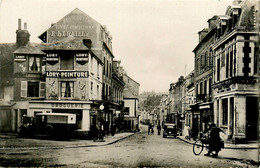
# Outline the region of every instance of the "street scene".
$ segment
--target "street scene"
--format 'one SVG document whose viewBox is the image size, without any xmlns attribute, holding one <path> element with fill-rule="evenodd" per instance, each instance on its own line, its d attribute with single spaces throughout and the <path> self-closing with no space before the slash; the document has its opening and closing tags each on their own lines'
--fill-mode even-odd
<svg viewBox="0 0 260 168">
<path fill-rule="evenodd" d="M 55 166 L 78 167 L 159 167 L 238 167 L 256 167 L 257 155 L 258 150 L 256 149 L 235 148 L 223 149 L 220 153 L 218 158 L 214 158 L 202 155 L 198 156 L 194 155 L 192 151 L 192 144 L 187 143 L 177 138 L 164 138 L 155 131 L 154 135 L 148 135 L 148 126 L 142 125 L 142 130 L 140 133 L 130 134 L 126 134 L 122 137 L 114 137 L 114 140 L 121 139 L 116 142 L 110 141 L 111 136 L 104 138 L 109 142 L 95 142 L 95 145 L 92 141 L 84 142 L 75 139 L 73 142 L 62 142 L 48 141 L 49 145 L 42 143 L 39 139 L 37 143 L 35 142 L 27 141 L 30 145 L 30 147 L 17 147 L 20 149 L 15 149 L 16 147 L 9 147 L 2 150 L 3 144 L 1 144 L 0 154 L 1 158 L 0 162 L 1 166 L 24 167 L 30 166 L 35 167 L 51 167 Z M 2 136 L 1 140 L 5 139 Z"/>
<path fill-rule="evenodd" d="M 259 146 L 259 45 L 260 1 L 255 0 L 209 1 L 100 1 L 65 1 L 2 0 L 0 6 L 0 167 L 208 167 L 259 167 Z"/>
</svg>

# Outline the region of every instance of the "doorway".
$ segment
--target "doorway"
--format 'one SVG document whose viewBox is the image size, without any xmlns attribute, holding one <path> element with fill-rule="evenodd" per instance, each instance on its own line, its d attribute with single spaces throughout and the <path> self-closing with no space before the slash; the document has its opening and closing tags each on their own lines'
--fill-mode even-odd
<svg viewBox="0 0 260 168">
<path fill-rule="evenodd" d="M 258 105 L 257 97 L 246 97 L 246 139 L 249 140 L 257 140 L 257 128 L 258 112 L 257 103 Z"/>
</svg>

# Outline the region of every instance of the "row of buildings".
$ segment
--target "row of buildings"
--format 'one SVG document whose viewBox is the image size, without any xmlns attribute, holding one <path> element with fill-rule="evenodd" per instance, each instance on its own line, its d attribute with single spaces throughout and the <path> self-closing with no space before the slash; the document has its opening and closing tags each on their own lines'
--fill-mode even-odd
<svg viewBox="0 0 260 168">
<path fill-rule="evenodd" d="M 170 84 L 169 93 L 162 97 L 158 112 L 161 117 L 157 120 L 168 122 L 176 123 L 179 128 L 183 130 L 183 134 L 187 136 L 189 132 L 194 137 L 198 136 L 198 132 L 207 130 L 210 123 L 216 123 L 218 127 L 224 130 L 225 134 L 223 138 L 235 142 L 254 140 L 257 139 L 259 84 L 259 12 L 259 1 L 234 1 L 232 5 L 228 6 L 224 15 L 214 16 L 208 20 L 208 27 L 198 32 L 199 36 L 199 42 L 194 49 L 194 70 L 186 76 L 181 76 L 177 82 Z"/>
<path fill-rule="evenodd" d="M 39 37 L 43 43 L 30 43 L 30 35 L 25 22 L 23 30 L 20 18 L 18 22 L 18 29 L 16 32 L 16 43 L 0 44 L 0 127 L 0 132 L 17 132 L 22 121 L 22 116 L 26 115 L 30 116 L 34 116 L 38 113 L 71 113 L 76 114 L 77 130 L 89 133 L 102 125 L 107 134 L 111 132 L 111 127 L 114 123 L 116 127 L 116 131 L 134 131 L 138 130 L 139 121 L 138 107 L 139 83 L 129 77 L 121 65 L 121 61 L 116 61 L 112 49 L 112 37 L 106 27 L 102 25 L 77 8 L 75 9 L 45 31 Z"/>
</svg>

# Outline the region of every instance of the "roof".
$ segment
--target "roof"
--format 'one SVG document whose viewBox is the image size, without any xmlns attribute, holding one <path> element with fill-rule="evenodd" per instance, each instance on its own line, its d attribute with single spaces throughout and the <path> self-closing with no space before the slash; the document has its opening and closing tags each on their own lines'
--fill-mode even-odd
<svg viewBox="0 0 260 168">
<path fill-rule="evenodd" d="M 33 54 L 42 55 L 46 54 L 41 50 L 46 46 L 46 44 L 40 43 L 29 43 L 25 46 L 22 46 L 17 49 L 12 53 L 17 54 Z"/>
<path fill-rule="evenodd" d="M 55 43 L 51 43 L 45 45 L 47 46 L 42 50 L 89 50 L 88 47 L 83 44 L 83 40 L 81 39 L 76 38 L 72 36 L 69 36 Z"/>
<path fill-rule="evenodd" d="M 3 43 L 1 44 L 0 45 L 0 86 L 11 85 L 13 84 L 13 60 L 14 62 L 13 56 L 13 52 L 14 52 L 16 48 L 16 44 L 14 43 Z"/>
<path fill-rule="evenodd" d="M 74 9 L 74 10 L 69 13 L 61 19 L 56 23 L 54 24 L 45 31 L 39 36 L 38 36 L 42 41 L 42 38 L 41 37 L 45 35 L 47 31 L 52 30 L 56 25 L 57 24 L 62 23 L 64 19 L 71 15 L 81 15 L 87 17 L 101 26 L 101 24 L 91 17 L 79 9 L 77 8 Z"/>
</svg>

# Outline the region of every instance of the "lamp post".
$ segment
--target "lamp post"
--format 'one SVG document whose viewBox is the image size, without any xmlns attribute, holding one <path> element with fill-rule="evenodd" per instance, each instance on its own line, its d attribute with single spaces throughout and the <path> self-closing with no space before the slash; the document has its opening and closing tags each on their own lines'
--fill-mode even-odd
<svg viewBox="0 0 260 168">
<path fill-rule="evenodd" d="M 99 135 L 99 141 L 104 141 L 103 136 L 103 131 L 102 126 L 103 122 L 102 124 L 103 121 L 103 118 L 102 113 L 103 115 L 104 106 L 102 103 L 99 107 L 100 111 L 100 122 Z"/>
</svg>

